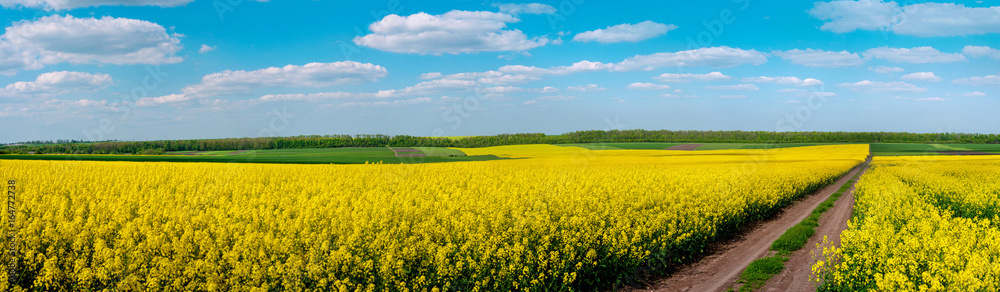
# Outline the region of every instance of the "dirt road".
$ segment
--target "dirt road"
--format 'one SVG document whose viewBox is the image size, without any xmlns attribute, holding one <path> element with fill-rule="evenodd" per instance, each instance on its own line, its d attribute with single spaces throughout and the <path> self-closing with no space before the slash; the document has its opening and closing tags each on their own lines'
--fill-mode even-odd
<svg viewBox="0 0 1000 292">
<path fill-rule="evenodd" d="M 815 291 L 816 287 L 808 280 L 812 274 L 811 267 L 816 261 L 811 254 L 822 255 L 822 247 L 817 248 L 817 244 L 822 242 L 824 235 L 834 246 L 840 246 L 840 234 L 848 228 L 848 224 L 854 204 L 853 185 L 850 190 L 840 197 L 831 209 L 827 210 L 820 218 L 820 226 L 816 228 L 816 232 L 801 250 L 796 251 L 790 255 L 783 271 L 769 280 L 759 291 Z M 867 170 L 867 164 L 861 173 Z"/>
<path fill-rule="evenodd" d="M 813 209 L 835 192 L 861 168 L 857 166 L 834 183 L 813 194 L 807 196 L 784 210 L 780 215 L 773 219 L 762 223 L 743 237 L 721 246 L 714 254 L 707 256 L 700 261 L 685 267 L 675 273 L 671 277 L 664 279 L 645 289 L 628 288 L 623 291 L 723 291 L 731 287 L 736 281 L 739 275 L 752 261 L 765 255 L 773 241 L 791 227 L 810 215 Z"/>
</svg>

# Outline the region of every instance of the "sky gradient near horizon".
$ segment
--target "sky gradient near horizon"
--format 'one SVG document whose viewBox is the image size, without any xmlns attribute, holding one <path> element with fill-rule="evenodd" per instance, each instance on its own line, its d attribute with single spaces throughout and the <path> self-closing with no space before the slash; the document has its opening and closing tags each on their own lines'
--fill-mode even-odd
<svg viewBox="0 0 1000 292">
<path fill-rule="evenodd" d="M 1000 7 L 993 1 L 936 2 L 834 1 L 644 1 L 628 2 L 569 0 L 532 3 L 481 1 L 405 1 L 93 0 L 0 0 L 0 133 L 0 143 L 34 140 L 144 140 L 342 134 L 377 134 L 427 136 L 492 135 L 502 133 L 561 133 L 578 130 L 617 129 L 812 131 L 879 131 L 1000 133 Z"/>
</svg>

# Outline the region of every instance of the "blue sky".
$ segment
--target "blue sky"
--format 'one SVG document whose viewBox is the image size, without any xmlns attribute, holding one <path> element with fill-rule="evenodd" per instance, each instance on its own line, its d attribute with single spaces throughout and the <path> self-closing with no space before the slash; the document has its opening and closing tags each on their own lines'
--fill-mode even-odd
<svg viewBox="0 0 1000 292">
<path fill-rule="evenodd" d="M 940 2 L 829 1 L 635 1 L 626 6 L 609 1 L 570 0 L 534 3 L 475 1 L 400 1 L 98 0 L 0 0 L 0 21 L 4 27 L 0 47 L 0 142 L 46 139 L 131 140 L 378 133 L 426 136 L 453 136 L 535 132 L 554 134 L 589 129 L 972 132 L 998 133 L 1000 101 L 1000 6 L 991 1 Z"/>
</svg>

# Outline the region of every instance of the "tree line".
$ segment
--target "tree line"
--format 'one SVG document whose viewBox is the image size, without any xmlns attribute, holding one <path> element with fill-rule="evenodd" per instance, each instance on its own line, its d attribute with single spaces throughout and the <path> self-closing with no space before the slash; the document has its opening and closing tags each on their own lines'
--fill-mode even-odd
<svg viewBox="0 0 1000 292">
<path fill-rule="evenodd" d="M 39 145 L 14 145 L 0 146 L 0 154 L 156 154 L 174 151 L 204 151 L 358 147 L 455 147 L 470 148 L 522 144 L 558 144 L 581 143 L 644 142 L 719 143 L 823 143 L 828 142 L 851 143 L 945 143 L 1000 144 L 1000 134 L 927 133 L 878 132 L 778 132 L 756 131 L 682 131 L 660 130 L 591 130 L 571 132 L 560 135 L 549 135 L 538 133 L 504 134 L 489 136 L 477 136 L 454 139 L 438 137 L 422 137 L 402 135 L 317 135 L 280 137 L 205 139 L 144 141 L 115 141 L 64 143 Z"/>
</svg>

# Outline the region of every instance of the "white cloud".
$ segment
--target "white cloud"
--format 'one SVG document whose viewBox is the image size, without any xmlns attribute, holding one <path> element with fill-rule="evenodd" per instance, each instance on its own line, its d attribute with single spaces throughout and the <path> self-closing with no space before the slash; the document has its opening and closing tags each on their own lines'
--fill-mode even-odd
<svg viewBox="0 0 1000 292">
<path fill-rule="evenodd" d="M 986 94 L 982 92 L 974 91 L 975 92 L 970 92 L 963 95 L 963 96 L 970 97 L 982 97 L 986 96 Z"/>
<path fill-rule="evenodd" d="M 537 3 L 524 3 L 520 4 L 510 3 L 505 3 L 503 4 L 494 4 L 494 7 L 498 7 L 500 12 L 513 15 L 526 14 L 553 14 L 557 12 L 556 8 L 549 5 Z"/>
<path fill-rule="evenodd" d="M 923 47 L 907 48 L 891 48 L 887 47 L 873 48 L 866 51 L 862 54 L 868 59 L 875 58 L 883 59 L 899 63 L 948 63 L 962 61 L 967 61 L 963 55 L 956 53 L 944 53 L 928 46 Z"/>
<path fill-rule="evenodd" d="M 336 107 L 377 107 L 392 106 L 411 105 L 431 102 L 433 99 L 426 97 L 418 97 L 420 98 L 408 99 L 404 100 L 384 101 L 365 102 L 359 101 L 346 102 L 336 105 Z"/>
<path fill-rule="evenodd" d="M 626 103 L 626 100 L 623 99 L 619 97 L 614 97 L 610 99 L 616 103 Z"/>
<path fill-rule="evenodd" d="M 206 44 L 202 44 L 202 45 L 198 51 L 200 53 L 205 53 L 213 51 L 217 48 L 213 46 L 209 46 Z"/>
<path fill-rule="evenodd" d="M 903 82 L 878 82 L 865 80 L 853 83 L 844 83 L 837 85 L 840 87 L 847 88 L 854 91 L 869 92 L 927 92 L 926 88 L 919 87 L 909 83 Z"/>
<path fill-rule="evenodd" d="M 671 87 L 668 85 L 657 84 L 651 83 L 636 82 L 627 86 L 626 88 L 630 89 L 641 90 L 663 90 L 668 89 Z"/>
<path fill-rule="evenodd" d="M 712 81 L 727 80 L 732 77 L 725 75 L 720 72 L 712 72 L 704 74 L 681 73 L 683 74 L 673 73 L 665 73 L 652 78 L 664 82 L 675 82 L 684 83 L 694 81 Z"/>
<path fill-rule="evenodd" d="M 916 73 L 907 74 L 901 77 L 901 79 L 906 80 L 925 81 L 936 82 L 943 81 L 944 79 L 935 75 L 933 72 L 914 72 Z"/>
<path fill-rule="evenodd" d="M 920 98 L 914 99 L 917 101 L 946 101 L 948 100 L 943 98 L 937 97 L 930 97 L 926 98 Z"/>
<path fill-rule="evenodd" d="M 47 96 L 62 94 L 73 92 L 92 92 L 106 88 L 112 84 L 112 79 L 110 75 L 106 74 L 94 74 L 82 72 L 75 72 L 61 71 L 41 74 L 37 77 L 35 81 L 23 81 L 10 84 L 0 90 L 0 96 L 22 96 L 26 95 Z"/>
<path fill-rule="evenodd" d="M 545 68 L 521 65 L 507 65 L 495 70 L 480 72 L 469 72 L 446 75 L 435 73 L 421 74 L 422 79 L 448 79 L 477 80 L 483 83 L 498 84 L 514 84 L 537 80 L 545 76 L 559 76 L 577 73 L 603 71 L 620 71 L 649 70 L 665 66 L 709 66 L 722 67 L 735 66 L 741 64 L 761 64 L 767 61 L 763 54 L 753 50 L 748 51 L 726 47 L 715 47 L 671 53 L 660 53 L 649 55 L 640 55 L 630 58 L 618 63 L 611 63 L 595 62 L 586 60 L 574 63 L 568 66 L 558 66 Z"/>
<path fill-rule="evenodd" d="M 428 80 L 431 79 L 436 79 L 441 77 L 442 75 L 442 73 L 436 72 L 430 72 L 428 73 L 424 73 L 419 76 L 420 79 Z"/>
<path fill-rule="evenodd" d="M 863 0 L 859 1 L 844 1 L 816 2 L 814 7 L 807 12 L 812 16 L 825 21 L 820 29 L 839 33 L 843 33 L 852 31 L 857 29 L 870 30 L 876 30 L 889 27 L 893 22 L 893 17 L 900 12 L 899 6 L 894 2 L 884 3 L 880 0 Z"/>
<path fill-rule="evenodd" d="M 574 91 L 584 92 L 588 92 L 603 91 L 608 89 L 604 88 L 603 88 L 595 84 L 587 84 L 589 85 L 575 86 L 571 86 L 567 87 L 567 90 Z"/>
<path fill-rule="evenodd" d="M 584 61 L 577 62 L 569 66 L 559 66 L 547 68 L 541 68 L 532 66 L 516 65 L 507 65 L 499 68 L 498 71 L 502 73 L 511 74 L 521 74 L 538 76 L 545 75 L 555 75 L 560 76 L 575 73 L 601 71 L 605 71 L 611 69 L 614 65 L 605 63 L 588 61 L 584 60 Z"/>
<path fill-rule="evenodd" d="M 878 66 L 872 67 L 868 67 L 868 70 L 871 71 L 878 73 L 883 74 L 898 72 L 902 72 L 905 70 L 904 69 L 897 67 L 891 67 L 880 65 Z"/>
<path fill-rule="evenodd" d="M 554 87 L 532 88 L 525 88 L 514 86 L 497 86 L 495 87 L 491 87 L 483 88 L 480 92 L 487 93 L 496 93 L 500 94 L 511 93 L 523 92 L 546 93 L 551 93 L 558 92 L 559 89 Z"/>
<path fill-rule="evenodd" d="M 769 83 L 773 83 L 781 85 L 809 86 L 818 86 L 823 84 L 823 82 L 817 79 L 810 78 L 802 79 L 795 77 L 775 77 L 762 76 L 758 77 L 751 77 L 743 78 L 742 82 Z"/>
<path fill-rule="evenodd" d="M 845 67 L 859 65 L 865 63 L 857 53 L 851 53 L 846 50 L 839 52 L 810 49 L 803 50 L 797 49 L 785 51 L 772 51 L 772 54 L 780 57 L 784 60 L 792 63 L 810 67 Z"/>
<path fill-rule="evenodd" d="M 265 95 L 250 101 L 253 103 L 281 101 L 320 101 L 334 99 L 382 99 L 395 98 L 418 95 L 427 95 L 453 91 L 468 91 L 475 90 L 478 85 L 476 81 L 468 80 L 446 79 L 438 79 L 418 83 L 418 84 L 400 89 L 381 90 L 376 92 L 332 92 L 312 93 L 290 94 L 277 94 Z M 511 92 L 519 90 L 537 92 L 556 92 L 555 88 L 547 87 L 539 90 L 510 87 L 491 87 L 482 89 L 487 93 L 498 93 L 508 89 Z"/>
<path fill-rule="evenodd" d="M 155 106 L 157 105 L 175 103 L 189 101 L 195 99 L 191 96 L 186 94 L 172 94 L 164 96 L 156 97 L 150 97 L 142 98 L 136 101 L 136 105 L 142 107 Z"/>
<path fill-rule="evenodd" d="M 666 98 L 697 98 L 701 96 L 695 95 L 682 95 L 666 94 L 661 95 Z"/>
<path fill-rule="evenodd" d="M 104 17 L 100 19 L 53 15 L 40 18 L 36 20 L 14 22 L 0 38 L 0 74 L 12 75 L 19 70 L 33 70 L 40 69 L 47 65 L 62 63 L 85 64 L 164 64 L 181 62 L 183 58 L 173 55 L 182 49 L 178 37 L 169 35 L 164 27 L 154 23 L 135 19 Z"/>
<path fill-rule="evenodd" d="M 776 91 L 782 93 L 791 93 L 795 95 L 793 96 L 800 97 L 832 97 L 837 95 L 833 92 L 819 91 L 809 90 L 798 88 L 790 88 L 788 89 L 783 89 Z"/>
<path fill-rule="evenodd" d="M 996 49 L 986 46 L 965 46 L 962 51 L 962 54 L 966 55 L 970 57 L 980 57 L 987 56 L 996 60 L 1000 60 L 1000 50 Z"/>
<path fill-rule="evenodd" d="M 677 28 L 677 26 L 653 22 L 649 20 L 634 24 L 621 24 L 578 34 L 573 39 L 574 41 L 585 42 L 596 41 L 602 43 L 631 42 L 637 42 L 659 36 L 665 34 L 669 31 Z"/>
<path fill-rule="evenodd" d="M 647 71 L 662 67 L 677 67 L 704 66 L 721 68 L 732 67 L 745 64 L 758 65 L 768 62 L 765 55 L 755 50 L 745 50 L 723 46 L 717 47 L 700 48 L 692 50 L 673 52 L 665 52 L 648 55 L 638 55 L 627 59 L 614 65 L 614 71 L 636 71 L 640 70 Z"/>
<path fill-rule="evenodd" d="M 330 63 L 310 63 L 302 66 L 292 65 L 287 65 L 283 67 L 273 67 L 252 71 L 233 71 L 229 70 L 204 76 L 201 83 L 184 88 L 183 92 L 190 95 L 203 96 L 226 94 L 251 94 L 255 88 L 272 87 L 322 87 L 339 84 L 350 83 L 359 83 L 365 81 L 373 81 L 388 74 L 384 67 L 368 63 L 362 63 L 351 61 L 342 61 Z"/>
<path fill-rule="evenodd" d="M 738 84 L 736 85 L 711 86 L 704 87 L 707 89 L 718 90 L 738 90 L 755 91 L 760 89 L 756 86 L 752 84 Z"/>
<path fill-rule="evenodd" d="M 745 98 L 748 96 L 744 95 L 721 95 L 720 98 Z"/>
<path fill-rule="evenodd" d="M 23 7 L 28 8 L 42 8 L 46 10 L 67 10 L 84 7 L 109 6 L 147 6 L 174 7 L 184 5 L 194 0 L 0 0 L 0 6 L 7 8 Z"/>
<path fill-rule="evenodd" d="M 996 33 L 1000 32 L 1000 7 L 966 7 L 962 4 L 944 3 L 919 3 L 900 7 L 896 2 L 884 2 L 880 0 L 862 0 L 860 1 L 843 1 L 817 2 L 809 14 L 821 20 L 825 21 L 821 29 L 838 33 L 844 33 L 856 30 L 875 30 L 890 31 L 898 34 L 924 37 L 941 36 L 954 36 Z"/>
<path fill-rule="evenodd" d="M 981 77 L 976 76 L 965 78 L 963 78 L 952 81 L 953 84 L 981 85 L 1000 85 L 1000 75 L 988 75 Z"/>
<path fill-rule="evenodd" d="M 462 11 L 454 10 L 441 15 L 430 15 L 423 12 L 407 16 L 389 15 L 368 26 L 372 33 L 354 38 L 355 44 L 389 52 L 423 54 L 456 54 L 489 51 L 522 51 L 545 45 L 549 40 L 544 37 L 529 38 L 519 30 L 507 30 L 507 23 L 519 22 L 518 18 L 508 14 L 482 11 Z"/>
</svg>

